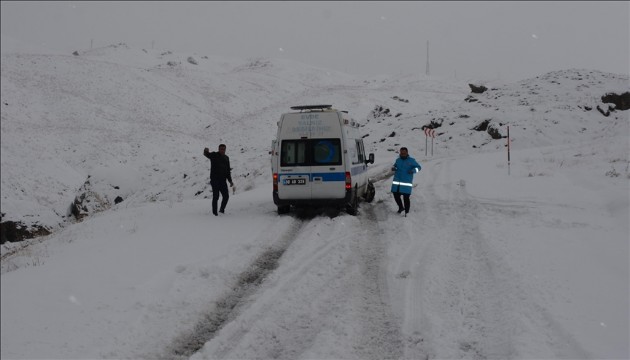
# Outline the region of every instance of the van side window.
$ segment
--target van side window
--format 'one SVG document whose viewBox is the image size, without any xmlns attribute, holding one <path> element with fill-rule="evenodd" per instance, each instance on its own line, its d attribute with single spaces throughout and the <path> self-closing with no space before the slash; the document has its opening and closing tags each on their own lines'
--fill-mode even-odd
<svg viewBox="0 0 630 360">
<path fill-rule="evenodd" d="M 313 166 L 322 165 L 341 165 L 341 146 L 340 139 L 311 139 L 312 144 L 313 154 Z"/>
<path fill-rule="evenodd" d="M 352 161 L 352 164 L 356 164 L 360 163 L 359 160 L 359 151 L 356 140 L 354 144 L 350 143 L 348 143 L 348 151 L 349 157 Z"/>
<path fill-rule="evenodd" d="M 281 166 L 296 166 L 300 165 L 303 166 L 307 165 L 307 140 L 283 140 L 281 147 Z"/>
<path fill-rule="evenodd" d="M 365 163 L 366 158 L 365 153 L 363 140 L 361 138 L 359 141 L 358 139 L 360 151 L 360 161 L 363 163 Z"/>
<path fill-rule="evenodd" d="M 360 140 L 355 140 L 356 149 L 357 157 L 353 159 L 353 163 L 356 164 L 360 163 L 364 163 L 365 158 L 364 154 L 363 143 L 362 139 Z"/>
</svg>

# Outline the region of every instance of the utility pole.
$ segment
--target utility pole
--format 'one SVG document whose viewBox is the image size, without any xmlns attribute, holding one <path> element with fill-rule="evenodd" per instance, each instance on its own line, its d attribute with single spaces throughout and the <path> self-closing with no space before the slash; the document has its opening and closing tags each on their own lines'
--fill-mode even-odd
<svg viewBox="0 0 630 360">
<path fill-rule="evenodd" d="M 427 41 L 427 50 L 426 67 L 426 75 L 428 76 L 430 74 L 429 67 L 429 41 Z"/>
<path fill-rule="evenodd" d="M 510 135 L 510 129 L 508 124 L 507 129 L 507 146 L 508 164 L 508 175 L 512 174 L 511 173 L 511 169 L 510 168 L 511 164 L 510 151 L 511 146 Z"/>
</svg>

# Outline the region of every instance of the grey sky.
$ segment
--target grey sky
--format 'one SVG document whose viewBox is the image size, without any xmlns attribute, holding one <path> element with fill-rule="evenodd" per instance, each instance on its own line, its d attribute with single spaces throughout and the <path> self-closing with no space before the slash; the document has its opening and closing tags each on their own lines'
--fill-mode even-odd
<svg viewBox="0 0 630 360">
<path fill-rule="evenodd" d="M 171 2 L 167 1 L 115 2 L 111 1 L 95 2 L 67 1 L 23 2 L 1 1 L 1 35 L 33 45 L 71 52 L 89 49 L 92 39 L 95 48 L 125 41 L 131 47 L 150 49 L 154 41 L 156 49 L 247 58 L 252 57 L 288 58 L 315 65 L 363 75 L 396 74 L 424 74 L 426 65 L 426 42 L 430 43 L 430 75 L 462 79 L 493 80 L 518 80 L 561 69 L 584 68 L 627 74 L 630 70 L 630 6 L 628 1 L 603 2 L 587 1 L 488 2 L 358 1 L 343 2 L 323 1 L 312 2 L 216 1 Z"/>
</svg>

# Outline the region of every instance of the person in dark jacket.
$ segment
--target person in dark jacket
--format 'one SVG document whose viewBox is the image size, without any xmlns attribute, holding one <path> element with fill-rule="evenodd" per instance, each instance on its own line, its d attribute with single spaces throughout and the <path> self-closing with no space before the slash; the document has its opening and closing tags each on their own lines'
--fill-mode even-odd
<svg viewBox="0 0 630 360">
<path fill-rule="evenodd" d="M 213 193 L 212 204 L 213 215 L 218 216 L 217 210 L 217 206 L 219 195 L 223 196 L 219 212 L 224 213 L 229 197 L 227 182 L 233 187 L 234 185 L 231 176 L 231 170 L 229 158 L 225 153 L 226 149 L 226 144 L 220 144 L 218 148 L 218 152 L 209 152 L 208 148 L 204 148 L 204 156 L 210 159 L 211 163 L 210 183 L 211 183 Z"/>
<path fill-rule="evenodd" d="M 391 190 L 394 196 L 395 201 L 398 206 L 398 213 L 405 211 L 405 217 L 410 209 L 410 196 L 412 191 L 414 174 L 421 170 L 421 165 L 413 158 L 408 155 L 408 149 L 405 147 L 401 147 L 399 154 L 392 169 L 395 172 L 392 184 Z M 404 208 L 401 199 L 401 194 L 404 200 Z"/>
</svg>

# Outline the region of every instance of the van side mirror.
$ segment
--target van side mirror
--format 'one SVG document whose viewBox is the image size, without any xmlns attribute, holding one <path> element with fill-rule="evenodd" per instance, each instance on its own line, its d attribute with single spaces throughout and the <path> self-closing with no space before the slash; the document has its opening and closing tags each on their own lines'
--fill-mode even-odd
<svg viewBox="0 0 630 360">
<path fill-rule="evenodd" d="M 370 153 L 368 159 L 367 161 L 366 159 L 366 164 L 370 163 L 373 164 L 374 162 L 374 154 L 372 153 Z"/>
</svg>

